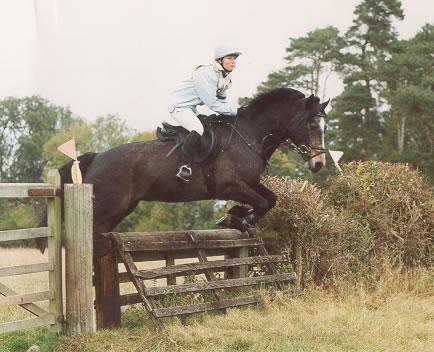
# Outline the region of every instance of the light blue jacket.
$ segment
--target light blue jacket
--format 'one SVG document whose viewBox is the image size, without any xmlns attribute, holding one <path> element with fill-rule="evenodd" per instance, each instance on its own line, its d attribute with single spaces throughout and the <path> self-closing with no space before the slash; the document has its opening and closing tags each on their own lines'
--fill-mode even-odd
<svg viewBox="0 0 434 352">
<path fill-rule="evenodd" d="M 172 92 L 169 98 L 169 112 L 180 110 L 190 109 L 195 112 L 197 111 L 197 105 L 205 105 L 210 109 L 218 114 L 235 116 L 237 112 L 237 108 L 232 106 L 227 102 L 226 95 L 226 91 L 218 89 L 219 81 L 224 72 L 223 68 L 220 64 L 216 63 L 211 65 L 201 66 L 194 71 L 190 79 L 182 81 L 180 86 Z M 216 71 L 216 67 L 221 73 Z"/>
</svg>

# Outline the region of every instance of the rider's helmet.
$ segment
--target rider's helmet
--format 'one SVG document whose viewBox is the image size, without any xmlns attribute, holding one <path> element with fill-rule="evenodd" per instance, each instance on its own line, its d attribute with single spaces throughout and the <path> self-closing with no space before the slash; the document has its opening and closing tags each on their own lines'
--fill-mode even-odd
<svg viewBox="0 0 434 352">
<path fill-rule="evenodd" d="M 217 46 L 214 51 L 214 59 L 216 60 L 222 58 L 226 56 L 238 56 L 242 54 L 242 53 L 235 48 L 227 45 L 220 45 L 222 46 Z"/>
</svg>

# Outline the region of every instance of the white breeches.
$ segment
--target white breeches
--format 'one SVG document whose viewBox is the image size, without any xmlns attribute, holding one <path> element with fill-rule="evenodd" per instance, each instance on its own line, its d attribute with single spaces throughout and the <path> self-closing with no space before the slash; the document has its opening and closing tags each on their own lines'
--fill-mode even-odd
<svg viewBox="0 0 434 352">
<path fill-rule="evenodd" d="M 193 111 L 189 109 L 185 109 L 187 110 L 174 111 L 170 113 L 171 117 L 181 125 L 189 131 L 195 131 L 200 135 L 202 136 L 204 131 L 203 126 L 199 119 Z"/>
</svg>

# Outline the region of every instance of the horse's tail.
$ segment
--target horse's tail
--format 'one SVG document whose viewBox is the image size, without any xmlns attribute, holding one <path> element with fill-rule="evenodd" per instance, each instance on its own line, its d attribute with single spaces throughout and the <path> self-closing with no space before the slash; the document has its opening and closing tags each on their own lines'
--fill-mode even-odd
<svg viewBox="0 0 434 352">
<path fill-rule="evenodd" d="M 73 183 L 71 172 L 71 168 L 73 164 L 73 160 L 58 169 L 60 175 L 61 181 L 61 188 L 63 193 L 65 183 Z M 97 153 L 89 152 L 78 157 L 80 168 L 83 178 L 84 178 L 86 174 L 88 169 Z M 37 217 L 38 227 L 47 227 L 47 209 L 45 205 Z M 34 240 L 35 246 L 38 250 L 39 249 L 43 254 L 47 246 L 47 240 L 46 236 L 41 238 L 37 238 Z M 62 203 L 62 221 L 63 219 L 63 201 Z"/>
</svg>

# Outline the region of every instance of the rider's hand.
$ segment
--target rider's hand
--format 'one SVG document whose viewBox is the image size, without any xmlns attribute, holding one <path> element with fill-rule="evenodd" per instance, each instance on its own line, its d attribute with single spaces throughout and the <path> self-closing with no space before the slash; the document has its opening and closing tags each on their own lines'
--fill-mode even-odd
<svg viewBox="0 0 434 352">
<path fill-rule="evenodd" d="M 242 115 L 247 111 L 247 107 L 245 106 L 241 106 L 243 107 L 239 107 L 237 110 L 237 116 L 241 116 Z"/>
</svg>

